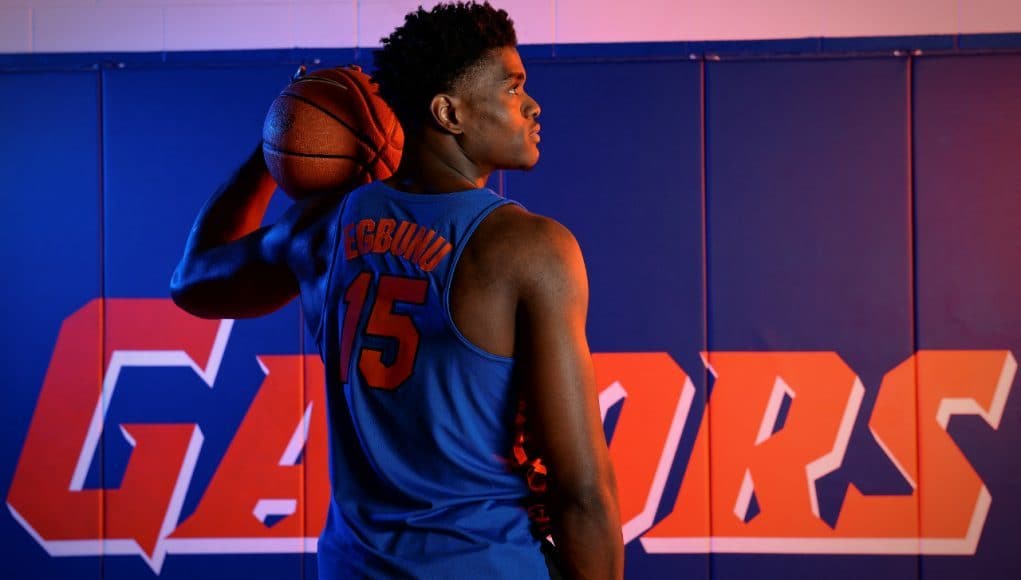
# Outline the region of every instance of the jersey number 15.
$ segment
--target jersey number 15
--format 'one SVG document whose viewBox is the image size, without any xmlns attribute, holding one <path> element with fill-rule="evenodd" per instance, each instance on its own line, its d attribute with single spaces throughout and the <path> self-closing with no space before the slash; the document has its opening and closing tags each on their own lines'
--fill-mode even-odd
<svg viewBox="0 0 1021 580">
<path fill-rule="evenodd" d="M 393 339 L 397 341 L 396 352 L 390 365 L 383 363 L 383 350 L 363 346 L 358 354 L 358 368 L 369 387 L 391 390 L 396 389 L 412 374 L 420 339 L 420 333 L 409 314 L 393 311 L 396 302 L 418 305 L 425 304 L 429 280 L 422 278 L 412 278 L 390 275 L 380 275 L 374 302 L 365 304 L 373 282 L 373 275 L 369 272 L 361 272 L 350 284 L 344 292 L 345 311 L 341 334 L 341 359 L 340 364 L 341 382 L 347 383 L 354 339 L 365 309 L 369 310 L 369 317 L 364 330 L 366 335 Z"/>
</svg>

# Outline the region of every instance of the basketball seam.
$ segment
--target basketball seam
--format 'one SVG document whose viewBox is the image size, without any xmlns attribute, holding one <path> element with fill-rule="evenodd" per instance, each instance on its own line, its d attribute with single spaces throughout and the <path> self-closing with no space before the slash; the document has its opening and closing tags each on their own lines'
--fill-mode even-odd
<svg viewBox="0 0 1021 580">
<path fill-rule="evenodd" d="M 396 129 L 400 128 L 399 122 L 397 120 L 395 115 L 393 118 L 393 122 L 385 135 L 385 140 L 384 145 L 380 149 L 377 162 L 380 162 L 393 174 L 397 169 L 392 167 L 387 162 L 387 156 L 383 156 L 383 149 L 397 149 L 393 146 L 392 141 L 393 135 Z"/>
<path fill-rule="evenodd" d="M 345 155 L 331 154 L 324 154 L 304 153 L 290 150 L 278 147 L 266 142 L 263 143 L 263 147 L 269 149 L 275 153 L 281 153 L 298 157 L 313 158 L 347 159 L 365 167 L 365 163 L 361 161 L 358 157 Z"/>
<path fill-rule="evenodd" d="M 376 127 L 382 128 L 383 126 L 375 108 L 372 104 L 371 94 L 367 93 L 358 80 L 353 77 L 347 69 L 341 68 L 337 70 L 353 81 L 354 88 L 360 95 L 365 106 L 372 118 Z"/>
<path fill-rule="evenodd" d="M 371 117 L 374 127 L 378 129 L 375 133 L 384 134 L 383 126 L 372 103 L 371 95 L 365 91 L 361 78 L 365 76 L 371 84 L 371 78 L 364 73 L 345 67 L 337 67 L 320 71 L 316 74 L 332 73 L 343 76 L 349 84 L 345 85 L 339 81 L 329 77 L 315 76 L 305 77 L 312 79 L 321 79 L 343 85 L 354 91 L 360 98 L 363 109 L 366 114 Z"/>
<path fill-rule="evenodd" d="M 386 161 L 386 158 L 383 154 L 384 150 L 388 148 L 393 148 L 391 142 L 392 135 L 394 131 L 399 125 L 396 121 L 396 116 L 395 121 L 389 130 L 385 135 L 385 140 L 383 144 L 376 152 L 374 157 L 370 163 L 371 167 L 381 162 L 393 175 L 396 169 L 391 167 Z M 369 170 L 370 166 L 365 168 Z"/>
<path fill-rule="evenodd" d="M 301 95 L 285 91 L 281 95 L 290 97 L 305 103 L 320 111 L 336 121 L 349 130 L 357 140 L 371 149 L 377 148 L 366 136 L 339 117 L 331 112 L 323 108 L 313 101 Z"/>
<path fill-rule="evenodd" d="M 335 72 L 342 74 L 350 80 L 354 88 L 361 98 L 366 110 L 372 118 L 375 127 L 384 128 L 373 103 L 372 95 L 366 91 L 359 79 L 347 69 L 343 68 L 336 68 Z M 392 147 L 391 140 L 395 127 L 399 126 L 395 116 L 391 125 L 385 132 L 381 131 L 385 140 L 374 152 L 373 158 L 367 162 L 366 170 L 371 171 L 371 168 L 381 162 L 392 174 L 395 170 L 385 161 L 386 157 L 383 155 L 385 148 Z"/>
<path fill-rule="evenodd" d="M 399 127 L 399 123 L 396 121 L 396 117 L 394 117 L 394 123 L 391 127 L 386 136 L 386 141 L 383 147 L 386 148 L 393 149 L 392 138 L 395 128 Z M 388 170 L 392 173 L 396 171 L 396 168 L 391 167 L 386 161 L 386 157 L 380 157 L 379 159 Z M 381 148 L 380 151 L 381 153 L 383 148 Z"/>
<path fill-rule="evenodd" d="M 292 85 L 299 84 L 309 82 L 321 82 L 344 88 L 346 91 L 351 89 L 345 84 L 335 80 L 317 76 L 312 76 L 310 77 L 303 77 L 290 84 Z"/>
<path fill-rule="evenodd" d="M 363 166 L 364 168 L 363 172 L 371 172 L 371 168 L 381 159 L 381 155 L 384 148 L 386 145 L 385 143 L 384 146 L 374 151 L 373 157 Z"/>
</svg>

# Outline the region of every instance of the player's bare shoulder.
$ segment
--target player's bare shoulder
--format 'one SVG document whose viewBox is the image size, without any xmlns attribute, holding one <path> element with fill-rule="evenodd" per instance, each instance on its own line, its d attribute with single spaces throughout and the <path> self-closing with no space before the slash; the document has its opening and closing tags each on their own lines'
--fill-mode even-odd
<svg viewBox="0 0 1021 580">
<path fill-rule="evenodd" d="M 522 291 L 540 288 L 563 291 L 572 291 L 587 289 L 584 261 L 579 244 L 568 228 L 551 218 L 530 212 L 516 205 L 507 205 L 496 210 L 480 226 L 469 247 L 474 246 L 480 260 L 494 268 Z"/>
<path fill-rule="evenodd" d="M 454 322 L 467 338 L 490 353 L 511 357 L 515 351 L 518 318 L 523 309 L 532 312 L 538 304 L 554 305 L 569 303 L 583 307 L 587 302 L 587 284 L 580 250 L 574 237 L 564 226 L 549 218 L 528 212 L 519 206 L 509 204 L 498 208 L 485 218 L 466 245 L 455 269 L 450 305 Z"/>
</svg>

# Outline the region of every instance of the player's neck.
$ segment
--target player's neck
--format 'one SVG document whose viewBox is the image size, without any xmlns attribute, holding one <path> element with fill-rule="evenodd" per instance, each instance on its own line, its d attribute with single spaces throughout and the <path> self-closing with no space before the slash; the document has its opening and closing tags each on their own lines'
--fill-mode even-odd
<svg viewBox="0 0 1021 580">
<path fill-rule="evenodd" d="M 392 177 L 386 180 L 387 184 L 396 189 L 413 193 L 445 193 L 485 187 L 491 171 L 478 166 L 466 157 L 453 139 L 410 138 L 406 141 L 399 167 Z"/>
</svg>

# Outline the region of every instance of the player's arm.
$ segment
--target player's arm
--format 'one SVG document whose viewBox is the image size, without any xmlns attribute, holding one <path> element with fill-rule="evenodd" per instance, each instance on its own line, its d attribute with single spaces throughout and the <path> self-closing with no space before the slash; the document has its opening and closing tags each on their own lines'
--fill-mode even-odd
<svg viewBox="0 0 1021 580">
<path fill-rule="evenodd" d="M 534 432 L 539 441 L 548 470 L 555 541 L 570 578 L 618 579 L 623 577 L 623 546 L 615 479 L 609 459 L 599 408 L 592 361 L 585 333 L 588 299 L 587 277 L 580 247 L 567 229 L 551 220 L 532 215 L 533 227 L 525 251 L 518 255 L 526 260 L 519 300 L 515 355 L 519 362 Z"/>
<path fill-rule="evenodd" d="M 282 227 L 259 227 L 276 185 L 266 168 L 260 147 L 253 152 L 228 183 L 210 197 L 198 214 L 186 243 L 184 254 L 172 275 L 170 293 L 176 304 L 190 313 L 204 318 L 239 318 L 257 316 L 274 311 L 293 299 L 299 292 L 298 284 L 285 260 L 287 236 Z"/>
</svg>

